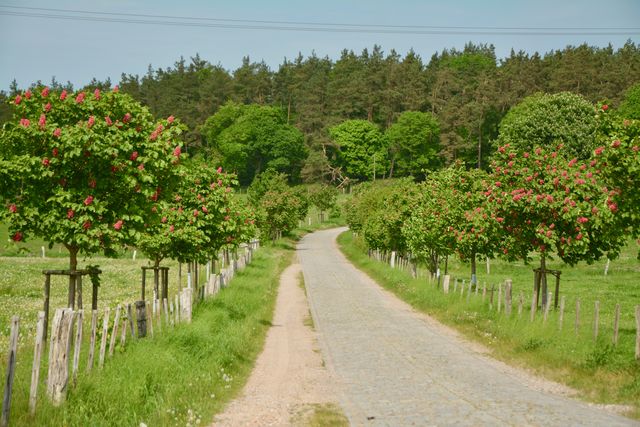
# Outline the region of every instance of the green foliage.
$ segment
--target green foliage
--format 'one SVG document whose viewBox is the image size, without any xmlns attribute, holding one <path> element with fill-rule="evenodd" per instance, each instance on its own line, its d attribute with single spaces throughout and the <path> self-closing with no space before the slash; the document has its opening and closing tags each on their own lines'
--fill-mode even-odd
<svg viewBox="0 0 640 427">
<path fill-rule="evenodd" d="M 268 191 L 284 191 L 288 186 L 288 179 L 286 174 L 280 173 L 272 169 L 270 169 L 256 176 L 256 177 L 247 189 L 248 199 L 253 206 L 257 206 L 260 202 L 260 201 Z"/>
<path fill-rule="evenodd" d="M 374 175 L 384 176 L 389 166 L 386 143 L 378 127 L 374 124 L 365 120 L 348 120 L 329 129 L 329 135 L 337 148 L 335 159 L 329 160 L 337 167 L 341 167 L 348 177 L 354 179 L 372 179 Z"/>
<path fill-rule="evenodd" d="M 487 185 L 485 194 L 490 207 L 491 218 L 500 224 L 502 254 L 508 259 L 519 259 L 528 260 L 531 251 L 537 251 L 544 257 L 554 252 L 567 264 L 574 265 L 580 261 L 594 262 L 604 255 L 614 258 L 625 241 L 624 231 L 615 226 L 618 207 L 611 198 L 610 191 L 603 183 L 603 171 L 607 166 L 601 160 L 579 161 L 575 158 L 568 160 L 571 151 L 562 145 L 555 148 L 536 148 L 531 152 L 521 153 L 508 145 L 499 148 L 493 166 L 494 172 Z"/>
<path fill-rule="evenodd" d="M 309 194 L 309 202 L 313 205 L 317 207 L 321 212 L 327 211 L 332 209 L 336 206 L 338 191 L 335 187 L 327 185 L 317 185 L 309 188 L 308 192 Z"/>
<path fill-rule="evenodd" d="M 121 245 L 134 243 L 152 216 L 151 208 L 173 187 L 181 154 L 180 136 L 184 128 L 171 117 L 156 123 L 148 110 L 130 97 L 117 91 L 87 93 L 82 91 L 72 94 L 63 91 L 59 93 L 42 87 L 16 95 L 13 101 L 15 118 L 4 125 L 0 138 L 0 189 L 5 207 L 0 212 L 0 217 L 9 225 L 13 240 L 20 241 L 30 234 L 41 237 L 51 244 L 62 243 L 70 250 L 73 259 L 77 251 L 88 254 L 100 251 L 111 254 Z"/>
<path fill-rule="evenodd" d="M 636 84 L 632 86 L 626 91 L 625 96 L 617 111 L 620 116 L 624 118 L 631 119 L 640 120 L 640 83 L 636 83 Z"/>
<path fill-rule="evenodd" d="M 602 110 L 599 115 L 599 120 L 601 127 L 598 140 L 601 145 L 593 152 L 593 161 L 598 167 L 608 190 L 607 206 L 615 213 L 615 229 L 629 234 L 636 238 L 640 236 L 640 189 L 640 120 L 624 119 L 615 114 L 609 114 L 606 110 Z"/>
<path fill-rule="evenodd" d="M 224 167 L 229 170 L 236 171 L 240 182 L 245 185 L 250 183 L 256 175 L 265 170 L 272 169 L 287 174 L 294 181 L 298 180 L 302 164 L 307 155 L 302 133 L 294 127 L 288 124 L 285 114 L 279 108 L 255 105 L 241 105 L 230 102 L 226 104 L 215 114 L 208 119 L 202 127 L 202 132 L 206 136 L 207 142 L 221 154 Z"/>
<path fill-rule="evenodd" d="M 439 165 L 439 126 L 437 120 L 432 114 L 413 111 L 408 111 L 401 114 L 393 125 L 386 131 L 384 135 L 388 142 L 392 170 L 389 175 L 420 177 L 425 175 L 425 170 L 434 169 Z"/>
<path fill-rule="evenodd" d="M 510 145 L 512 149 L 522 152 L 531 152 L 535 146 L 547 149 L 552 149 L 559 144 L 564 144 L 565 148 L 562 153 L 571 158 L 588 159 L 596 145 L 596 130 L 597 126 L 594 108 L 592 104 L 581 96 L 567 92 L 548 94 L 539 93 L 526 98 L 516 106 L 512 108 L 500 123 L 500 132 L 497 142 L 498 146 Z"/>
<path fill-rule="evenodd" d="M 236 245 L 255 236 L 256 231 L 253 227 L 254 217 L 233 194 L 232 186 L 238 184 L 233 174 L 223 173 L 222 168 L 215 168 L 205 163 L 194 163 L 184 169 L 180 181 L 180 185 L 172 200 L 163 204 L 159 214 L 160 220 L 147 230 L 139 242 L 139 247 L 158 264 L 163 258 L 173 258 L 181 262 L 196 261 L 202 263 L 216 256 L 224 245 Z"/>
</svg>

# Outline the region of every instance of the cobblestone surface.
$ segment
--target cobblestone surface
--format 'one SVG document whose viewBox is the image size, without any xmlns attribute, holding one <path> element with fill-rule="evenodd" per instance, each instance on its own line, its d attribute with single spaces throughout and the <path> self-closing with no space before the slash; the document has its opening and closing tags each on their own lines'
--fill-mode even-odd
<svg viewBox="0 0 640 427">
<path fill-rule="evenodd" d="M 498 425 L 583 426 L 590 425 L 605 426 L 640 425 L 633 421 L 561 395 L 544 392 L 523 375 L 515 375 L 513 369 L 488 357 L 472 345 L 394 297 L 349 263 L 340 252 L 335 243 L 335 238 L 344 228 L 311 233 L 298 244 L 298 256 L 303 269 L 309 302 L 326 364 L 340 383 L 340 402 L 353 425 L 392 426 L 453 425 L 493 426 Z"/>
</svg>

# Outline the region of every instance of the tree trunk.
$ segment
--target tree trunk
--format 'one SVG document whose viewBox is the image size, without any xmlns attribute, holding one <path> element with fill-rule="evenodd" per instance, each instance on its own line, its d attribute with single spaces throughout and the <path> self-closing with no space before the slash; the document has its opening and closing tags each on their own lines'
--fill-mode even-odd
<svg viewBox="0 0 640 427">
<path fill-rule="evenodd" d="M 77 246 L 69 245 L 65 245 L 69 252 L 69 265 L 71 274 L 69 276 L 68 302 L 68 307 L 74 309 L 75 307 L 76 276 L 73 274 L 77 269 L 77 256 L 79 249 Z"/>
<path fill-rule="evenodd" d="M 477 254 L 473 253 L 471 259 L 471 281 L 472 285 L 476 285 L 477 283 L 477 270 L 476 255 Z"/>
<path fill-rule="evenodd" d="M 541 296 L 541 307 L 545 307 L 548 302 L 547 293 L 547 289 L 546 266 L 546 259 L 544 254 L 541 254 L 540 273 Z"/>
</svg>

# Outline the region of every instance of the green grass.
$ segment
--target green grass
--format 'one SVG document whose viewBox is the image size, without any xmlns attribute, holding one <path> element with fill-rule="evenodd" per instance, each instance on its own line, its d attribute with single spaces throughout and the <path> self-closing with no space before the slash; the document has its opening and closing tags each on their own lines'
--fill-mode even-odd
<svg viewBox="0 0 640 427">
<path fill-rule="evenodd" d="M 329 426 L 334 427 L 344 427 L 349 426 L 349 423 L 341 408 L 335 404 L 331 403 L 324 404 L 316 404 L 308 405 L 300 409 L 296 415 L 292 418 L 292 425 L 296 426 L 313 427 L 325 427 Z"/>
<path fill-rule="evenodd" d="M 67 401 L 56 409 L 48 402 L 41 384 L 36 418 L 27 415 L 28 395 L 33 348 L 29 345 L 22 345 L 19 349 L 12 407 L 11 425 L 49 425 L 138 426 L 142 421 L 148 425 L 184 425 L 209 424 L 215 414 L 240 391 L 251 371 L 256 357 L 263 345 L 266 332 L 270 325 L 281 271 L 292 261 L 295 247 L 290 239 L 263 247 L 254 254 L 253 262 L 243 271 L 236 274 L 230 286 L 218 294 L 195 307 L 193 323 L 170 328 L 164 326 L 162 335 L 157 332 L 154 339 L 128 340 L 125 351 L 119 348 L 117 354 L 106 362 L 102 370 L 97 368 L 89 375 L 84 374 L 86 350 L 80 364 L 83 369 L 76 386 L 70 388 Z M 114 276 L 102 281 L 112 287 L 119 275 L 125 283 L 124 269 L 139 277 L 139 266 L 120 265 L 123 260 L 118 260 L 113 272 Z M 113 288 L 114 298 L 123 298 L 124 291 L 118 294 Z M 135 297 L 139 288 L 129 284 Z M 40 374 L 46 376 L 46 359 Z M 41 266 L 28 264 L 36 271 Z M 5 366 L 1 366 L 3 378 Z M 85 321 L 85 330 L 89 322 Z"/>
<path fill-rule="evenodd" d="M 563 329 L 559 332 L 558 313 L 553 310 L 545 324 L 540 313 L 532 324 L 529 319 L 533 278 L 532 267 L 522 264 L 492 261 L 491 274 L 487 274 L 484 264 L 479 264 L 479 282 L 495 286 L 507 278 L 513 279 L 514 313 L 509 317 L 496 311 L 497 289 L 493 309 L 489 308 L 488 298 L 482 302 L 481 291 L 467 302 L 466 289 L 463 297 L 458 293 L 444 294 L 441 288 L 424 277 L 413 279 L 409 273 L 368 258 L 365 245 L 348 231 L 339 236 L 338 241 L 343 252 L 357 266 L 366 272 L 379 283 L 416 308 L 463 332 L 467 336 L 481 342 L 491 349 L 493 355 L 510 363 L 528 368 L 539 374 L 577 389 L 584 399 L 599 403 L 612 403 L 630 405 L 633 409 L 627 414 L 640 419 L 640 363 L 634 359 L 635 331 L 634 306 L 640 303 L 640 288 L 638 284 L 640 265 L 635 258 L 637 251 L 635 244 L 629 246 L 618 260 L 612 261 L 608 276 L 603 276 L 603 265 L 570 267 L 551 262 L 548 267 L 562 269 L 561 294 L 566 296 L 567 304 Z M 449 272 L 452 276 L 451 291 L 456 278 L 469 278 L 469 266 L 453 259 L 449 264 Z M 615 347 L 611 344 L 614 307 L 617 302 L 621 305 L 619 345 Z M 598 340 L 593 339 L 594 303 L 600 300 L 600 323 Z M 578 334 L 574 332 L 575 300 L 581 298 L 581 319 Z M 524 312 L 520 318 L 517 313 L 517 303 L 521 290 L 525 294 Z"/>
</svg>

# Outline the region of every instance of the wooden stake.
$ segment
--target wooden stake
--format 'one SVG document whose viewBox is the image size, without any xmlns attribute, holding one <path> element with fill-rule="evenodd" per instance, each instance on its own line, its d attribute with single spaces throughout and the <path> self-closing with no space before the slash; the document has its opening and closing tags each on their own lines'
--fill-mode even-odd
<svg viewBox="0 0 640 427">
<path fill-rule="evenodd" d="M 120 340 L 120 344 L 123 349 L 126 343 L 127 329 L 128 323 L 127 319 L 123 319 L 122 323 Z"/>
<path fill-rule="evenodd" d="M 162 302 L 163 304 L 163 309 L 165 317 L 165 325 L 169 325 L 169 317 L 168 306 L 168 302 L 167 298 L 164 298 Z"/>
<path fill-rule="evenodd" d="M 523 312 L 524 300 L 524 292 L 522 291 L 520 291 L 519 297 L 518 312 L 518 316 L 521 317 Z"/>
<path fill-rule="evenodd" d="M 502 284 L 501 281 L 498 285 L 498 293 L 497 308 L 497 312 L 499 313 L 501 312 L 502 298 Z"/>
<path fill-rule="evenodd" d="M 110 311 L 109 307 L 106 307 L 104 312 L 102 333 L 100 349 L 99 356 L 99 367 L 102 368 L 104 364 L 105 354 L 106 349 L 109 321 Z"/>
<path fill-rule="evenodd" d="M 486 294 L 486 283 L 483 283 L 482 301 L 483 303 L 485 302 Z"/>
<path fill-rule="evenodd" d="M 154 337 L 154 333 L 153 320 L 152 310 L 149 302 L 147 301 L 145 305 L 146 305 L 146 313 L 147 325 L 149 333 L 152 338 Z"/>
<path fill-rule="evenodd" d="M 98 314 L 98 310 L 92 310 L 91 331 L 89 352 L 87 364 L 87 372 L 90 372 L 93 366 L 93 363 L 95 351 L 96 338 L 97 334 Z"/>
<path fill-rule="evenodd" d="M 29 412 L 31 416 L 35 415 L 37 400 L 37 393 L 39 382 L 41 358 L 43 347 L 43 332 L 45 320 L 45 311 L 39 311 L 38 316 L 36 330 L 34 350 L 34 356 L 32 366 L 31 381 L 29 403 Z"/>
<path fill-rule="evenodd" d="M 614 325 L 613 342 L 614 346 L 617 346 L 618 342 L 619 328 L 620 308 L 620 303 L 616 304 L 614 319 Z"/>
<path fill-rule="evenodd" d="M 109 348 L 109 357 L 112 357 L 114 353 L 115 346 L 118 329 L 120 319 L 121 307 L 119 304 L 116 308 L 115 316 L 111 336 Z"/>
<path fill-rule="evenodd" d="M 549 312 L 551 304 L 552 304 L 552 292 L 548 292 L 546 300 L 546 304 L 544 310 L 544 316 L 543 323 L 545 323 L 546 324 L 548 317 Z"/>
<path fill-rule="evenodd" d="M 505 282 L 505 312 L 507 316 L 510 316 L 512 311 L 512 282 L 509 278 Z"/>
<path fill-rule="evenodd" d="M 0 420 L 0 426 L 4 427 L 8 426 L 10 415 L 10 409 L 13 384 L 15 373 L 17 350 L 19 331 L 19 316 L 13 316 L 11 319 L 11 327 L 8 356 L 6 377 L 2 408 L 2 412 Z"/>
<path fill-rule="evenodd" d="M 142 338 L 146 337 L 147 333 L 147 315 L 146 304 L 144 300 L 135 302 L 137 323 L 137 334 L 138 338 Z"/>
<path fill-rule="evenodd" d="M 77 380 L 77 373 L 79 365 L 80 352 L 82 343 L 83 329 L 83 317 L 84 311 L 80 309 L 76 314 L 76 333 L 74 345 L 74 350 L 72 370 L 72 375 L 73 383 L 75 384 Z"/>
<path fill-rule="evenodd" d="M 534 291 L 532 295 L 532 299 L 530 311 L 530 321 L 532 322 L 534 321 L 537 307 L 537 294 L 535 290 Z"/>
</svg>

